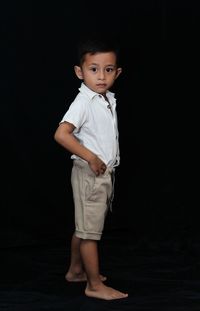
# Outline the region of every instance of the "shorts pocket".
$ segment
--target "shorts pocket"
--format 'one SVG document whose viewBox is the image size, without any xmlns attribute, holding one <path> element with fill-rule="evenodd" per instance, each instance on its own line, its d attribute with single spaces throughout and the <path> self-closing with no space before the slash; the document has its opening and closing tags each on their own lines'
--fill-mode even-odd
<svg viewBox="0 0 200 311">
<path fill-rule="evenodd" d="M 90 198 L 92 195 L 92 194 L 95 190 L 96 178 L 95 174 L 93 175 L 88 175 L 86 172 L 84 175 L 83 173 L 83 178 L 82 182 L 84 183 L 85 195 L 85 201 L 90 200 Z"/>
</svg>

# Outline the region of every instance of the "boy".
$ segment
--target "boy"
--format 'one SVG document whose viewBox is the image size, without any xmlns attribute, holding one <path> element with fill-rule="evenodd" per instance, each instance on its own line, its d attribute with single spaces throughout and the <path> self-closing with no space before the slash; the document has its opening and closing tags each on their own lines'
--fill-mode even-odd
<svg viewBox="0 0 200 311">
<path fill-rule="evenodd" d="M 66 280 L 74 282 L 83 281 L 87 281 L 85 292 L 86 296 L 108 300 L 126 298 L 128 295 L 105 285 L 103 282 L 106 278 L 99 274 L 99 263 L 97 241 L 101 239 L 105 218 L 112 195 L 113 188 L 112 179 L 112 175 L 120 160 L 119 153 L 117 120 L 116 109 L 116 101 L 113 93 L 109 91 L 122 70 L 118 65 L 118 49 L 109 42 L 96 40 L 84 40 L 79 47 L 79 64 L 74 67 L 76 76 L 82 81 L 78 94 L 63 117 L 55 133 L 54 137 L 57 142 L 72 154 L 73 164 L 71 178 L 75 210 L 75 232 L 73 235 L 71 243 L 71 263 L 68 271 L 66 275 Z"/>
</svg>

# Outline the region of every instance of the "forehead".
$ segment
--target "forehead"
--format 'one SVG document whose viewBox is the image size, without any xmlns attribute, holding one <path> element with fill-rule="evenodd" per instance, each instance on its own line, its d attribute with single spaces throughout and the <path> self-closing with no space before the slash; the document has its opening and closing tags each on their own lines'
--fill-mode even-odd
<svg viewBox="0 0 200 311">
<path fill-rule="evenodd" d="M 86 53 L 84 59 L 84 63 L 89 64 L 97 64 L 102 65 L 100 64 L 107 65 L 116 65 L 116 55 L 115 53 L 111 51 L 112 52 L 99 52 L 92 54 L 94 53 Z"/>
</svg>

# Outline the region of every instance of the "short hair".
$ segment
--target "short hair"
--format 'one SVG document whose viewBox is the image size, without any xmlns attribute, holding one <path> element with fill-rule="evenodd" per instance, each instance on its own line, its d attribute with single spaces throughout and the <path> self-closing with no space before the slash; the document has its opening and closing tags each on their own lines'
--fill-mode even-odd
<svg viewBox="0 0 200 311">
<path fill-rule="evenodd" d="M 80 66 L 81 65 L 82 65 L 84 61 L 84 58 L 87 53 L 89 53 L 93 55 L 100 52 L 100 53 L 109 52 L 114 52 L 116 56 L 117 67 L 119 64 L 119 58 L 120 50 L 118 45 L 116 41 L 113 37 L 102 37 L 95 35 L 96 36 L 92 36 L 84 38 L 83 38 L 78 42 L 77 55 L 77 60 Z"/>
</svg>

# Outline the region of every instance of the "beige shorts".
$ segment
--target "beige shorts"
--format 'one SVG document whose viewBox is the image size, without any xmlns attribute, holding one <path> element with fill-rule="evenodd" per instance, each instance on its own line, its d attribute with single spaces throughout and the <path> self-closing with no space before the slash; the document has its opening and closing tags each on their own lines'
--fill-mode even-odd
<svg viewBox="0 0 200 311">
<path fill-rule="evenodd" d="M 109 167 L 103 175 L 96 176 L 87 163 L 80 160 L 73 160 L 73 164 L 71 176 L 71 179 L 73 194 L 75 209 L 75 235 L 78 237 L 83 239 L 100 240 L 103 230 L 105 217 L 108 209 L 108 205 L 112 192 L 112 179 L 111 177 L 112 171 Z"/>
</svg>

